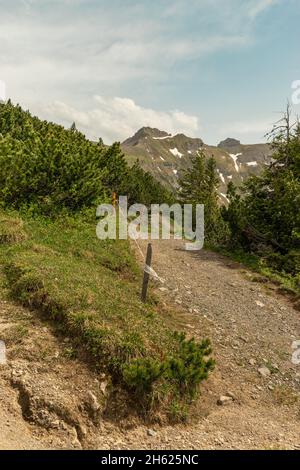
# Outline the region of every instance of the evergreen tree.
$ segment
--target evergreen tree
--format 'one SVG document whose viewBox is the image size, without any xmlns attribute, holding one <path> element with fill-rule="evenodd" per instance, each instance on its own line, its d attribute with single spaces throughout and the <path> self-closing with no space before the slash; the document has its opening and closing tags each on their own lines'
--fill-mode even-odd
<svg viewBox="0 0 300 470">
<path fill-rule="evenodd" d="M 228 193 L 230 201 L 228 209 L 223 211 L 224 217 L 229 223 L 231 231 L 231 240 L 235 243 L 239 243 L 242 248 L 264 257 L 273 267 L 297 275 L 300 271 L 300 213 L 299 209 L 300 197 L 300 123 L 291 126 L 289 109 L 282 122 L 274 128 L 271 134 L 273 141 L 272 145 L 274 150 L 273 161 L 262 175 L 250 177 L 242 188 L 240 195 L 230 187 Z"/>
<path fill-rule="evenodd" d="M 115 143 L 110 147 L 104 146 L 102 141 L 96 144 L 87 140 L 83 134 L 77 130 L 74 122 L 71 129 L 66 130 L 61 126 L 32 117 L 29 112 L 24 112 L 21 107 L 9 103 L 0 105 L 0 204 L 16 208 L 31 206 L 31 210 L 50 214 L 65 209 L 75 211 L 85 207 L 95 206 L 99 203 L 110 198 L 113 191 L 120 195 L 129 195 L 131 202 L 157 203 L 168 202 L 169 193 L 149 174 L 145 172 L 136 164 L 131 169 L 127 164 L 119 143 Z"/>
<path fill-rule="evenodd" d="M 77 123 L 73 122 L 70 128 L 71 133 L 72 132 L 76 132 L 77 130 L 76 124 Z"/>
<path fill-rule="evenodd" d="M 213 157 L 207 159 L 201 150 L 192 161 L 192 167 L 186 171 L 183 177 L 180 181 L 179 199 L 182 204 L 194 204 L 192 205 L 204 204 L 205 222 L 205 233 L 206 241 L 214 243 L 218 240 L 221 240 L 224 235 L 225 226 L 222 219 L 220 209 L 218 202 L 218 196 L 217 192 L 219 181 L 216 169 L 216 163 Z"/>
<path fill-rule="evenodd" d="M 182 203 L 199 204 L 203 204 L 205 200 L 205 187 L 206 183 L 205 178 L 205 156 L 203 152 L 198 152 L 196 156 L 192 160 L 192 167 L 186 171 L 183 176 L 179 181 L 180 190 L 179 191 L 179 198 Z"/>
</svg>

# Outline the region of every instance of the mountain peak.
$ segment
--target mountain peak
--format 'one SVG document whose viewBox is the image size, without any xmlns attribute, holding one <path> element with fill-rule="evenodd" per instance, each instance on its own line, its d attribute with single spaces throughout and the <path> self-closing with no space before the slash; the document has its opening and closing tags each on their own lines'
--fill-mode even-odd
<svg viewBox="0 0 300 470">
<path fill-rule="evenodd" d="M 189 137 L 182 133 L 180 133 L 173 135 L 165 131 L 162 131 L 156 128 L 147 127 L 143 127 L 136 132 L 133 136 L 123 142 L 123 146 L 131 146 L 144 145 L 146 140 L 151 139 L 154 141 L 163 141 L 160 143 L 170 142 L 170 145 L 176 146 L 182 146 L 186 147 L 186 151 L 191 150 L 195 147 L 197 150 L 203 145 L 203 141 L 199 138 Z"/>
<path fill-rule="evenodd" d="M 140 141 L 149 137 L 152 138 L 162 138 L 166 137 L 171 136 L 171 135 L 164 131 L 162 131 L 156 128 L 146 127 L 142 127 L 142 128 L 138 130 L 135 134 L 124 142 L 125 145 L 135 145 Z"/>
<path fill-rule="evenodd" d="M 242 143 L 238 140 L 233 138 L 228 138 L 220 142 L 218 146 L 220 148 L 228 149 L 228 148 L 240 146 L 241 144 Z"/>
</svg>

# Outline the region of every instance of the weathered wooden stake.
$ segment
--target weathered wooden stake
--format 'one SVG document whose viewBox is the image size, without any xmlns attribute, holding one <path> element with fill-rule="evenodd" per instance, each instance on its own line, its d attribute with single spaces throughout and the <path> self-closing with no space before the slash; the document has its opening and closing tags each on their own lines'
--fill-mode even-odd
<svg viewBox="0 0 300 470">
<path fill-rule="evenodd" d="M 152 245 L 150 242 L 148 245 L 146 259 L 146 263 L 145 267 L 144 274 L 142 289 L 141 300 L 145 303 L 147 298 L 147 294 L 149 281 L 150 276 L 148 267 L 149 268 L 151 268 L 152 256 Z"/>
</svg>

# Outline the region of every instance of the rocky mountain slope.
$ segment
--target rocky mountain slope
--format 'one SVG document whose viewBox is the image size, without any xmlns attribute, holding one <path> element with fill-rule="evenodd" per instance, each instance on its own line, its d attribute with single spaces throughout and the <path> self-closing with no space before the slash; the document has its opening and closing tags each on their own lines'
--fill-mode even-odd
<svg viewBox="0 0 300 470">
<path fill-rule="evenodd" d="M 201 139 L 188 137 L 183 134 L 179 134 L 174 136 L 170 135 L 166 132 L 147 127 L 143 127 L 134 136 L 128 139 L 122 144 L 122 148 L 129 162 L 133 164 L 135 160 L 139 160 L 143 168 L 153 174 L 159 181 L 172 188 L 178 186 L 178 179 L 184 170 L 190 167 L 192 157 L 202 148 L 207 157 L 214 156 L 216 162 L 220 180 L 219 194 L 224 203 L 226 199 L 227 184 L 231 181 L 238 185 L 242 183 L 246 177 L 252 174 L 258 174 L 263 170 L 264 166 L 270 162 L 272 153 L 270 146 L 267 144 L 245 145 L 234 139 L 227 139 L 219 144 L 218 147 L 206 145 Z"/>
</svg>

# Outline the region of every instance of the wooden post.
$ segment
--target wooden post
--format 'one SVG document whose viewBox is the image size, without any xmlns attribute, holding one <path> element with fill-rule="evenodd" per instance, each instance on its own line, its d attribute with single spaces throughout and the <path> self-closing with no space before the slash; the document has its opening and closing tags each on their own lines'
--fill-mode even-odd
<svg viewBox="0 0 300 470">
<path fill-rule="evenodd" d="M 147 298 L 147 294 L 149 281 L 150 275 L 148 269 L 149 268 L 151 268 L 152 256 L 152 244 L 150 243 L 149 242 L 147 250 L 146 263 L 145 267 L 144 274 L 142 289 L 141 300 L 145 303 Z"/>
<path fill-rule="evenodd" d="M 112 194 L 112 203 L 113 207 L 116 207 L 117 197 L 117 195 L 114 191 Z"/>
</svg>

